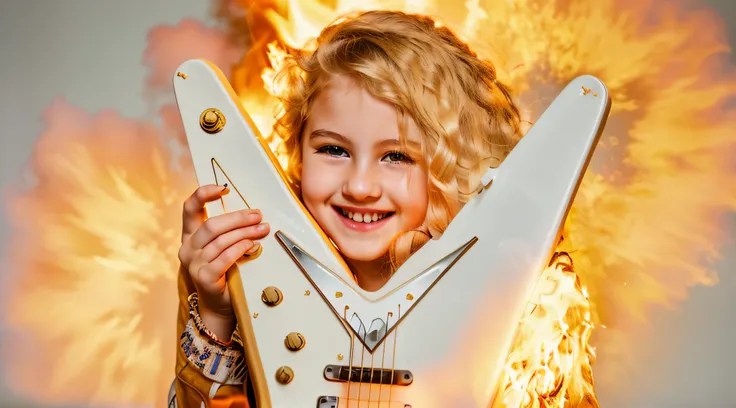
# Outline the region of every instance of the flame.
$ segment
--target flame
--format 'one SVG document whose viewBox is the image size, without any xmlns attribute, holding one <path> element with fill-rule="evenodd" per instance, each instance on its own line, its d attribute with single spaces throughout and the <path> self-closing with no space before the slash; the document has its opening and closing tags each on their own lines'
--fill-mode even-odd
<svg viewBox="0 0 736 408">
<path fill-rule="evenodd" d="M 498 403 L 507 407 L 597 406 L 591 368 L 595 355 L 589 341 L 594 326 L 602 327 L 599 351 L 632 355 L 607 343 L 627 316 L 645 319 L 650 305 L 672 306 L 685 298 L 691 285 L 714 285 L 718 279 L 711 267 L 726 236 L 717 222 L 736 206 L 736 173 L 728 161 L 735 149 L 733 100 L 736 85 L 721 22 L 711 9 L 696 10 L 676 0 L 663 5 L 640 0 L 559 1 L 535 0 L 453 2 L 434 0 L 218 0 L 216 12 L 232 38 L 247 42 L 250 49 L 224 48 L 241 51 L 237 64 L 223 64 L 243 104 L 263 133 L 269 135 L 276 103 L 272 78 L 286 47 L 307 47 L 323 26 L 348 12 L 378 8 L 427 13 L 459 34 L 480 56 L 496 63 L 501 79 L 514 86 L 527 119 L 532 123 L 566 82 L 583 73 L 599 76 L 608 86 L 614 102 L 608 125 L 565 228 L 565 240 L 559 248 L 574 257 L 574 273 L 569 259 L 561 255 L 545 272 L 546 279 L 531 302 L 529 313 L 523 317 L 506 365 Z M 189 168 L 169 152 L 169 145 L 181 142 L 180 131 L 166 134 L 152 127 L 102 115 L 93 117 L 56 105 L 54 119 L 63 130 L 42 134 L 31 166 L 38 184 L 9 195 L 10 218 L 17 234 L 9 252 L 16 277 L 5 317 L 14 332 L 33 341 L 16 341 L 10 360 L 12 387 L 37 399 L 61 402 L 86 401 L 161 405 L 173 375 L 176 253 L 181 202 L 196 185 Z M 611 381 L 619 374 L 613 368 L 596 372 L 596 382 Z M 173 47 L 162 47 L 148 57 L 164 54 Z"/>
<path fill-rule="evenodd" d="M 528 312 L 521 319 L 516 337 L 506 363 L 501 396 L 497 397 L 496 407 L 599 407 L 593 383 L 592 366 L 596 354 L 588 343 L 594 326 L 591 305 L 587 292 L 573 268 L 572 260 L 567 253 L 558 253 L 543 274 L 539 286 L 530 300 Z"/>
</svg>

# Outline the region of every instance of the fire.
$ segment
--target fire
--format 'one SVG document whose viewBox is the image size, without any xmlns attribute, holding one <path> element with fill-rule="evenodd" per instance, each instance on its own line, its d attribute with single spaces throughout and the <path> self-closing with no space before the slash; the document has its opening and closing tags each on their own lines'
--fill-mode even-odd
<svg viewBox="0 0 736 408">
<path fill-rule="evenodd" d="M 530 302 L 528 312 L 521 320 L 512 349 L 507 359 L 502 396 L 498 398 L 496 407 L 599 407 L 595 393 L 591 365 L 596 354 L 588 343 L 593 330 L 592 311 L 587 292 L 573 268 L 573 263 L 568 254 L 560 253 L 554 257 L 552 263 L 543 273 L 540 285 Z"/>
<path fill-rule="evenodd" d="M 601 328 L 601 350 L 608 350 L 605 333 L 615 331 L 617 319 L 628 316 L 645 319 L 647 305 L 672 305 L 686 297 L 690 286 L 715 284 L 717 279 L 709 264 L 720 256 L 719 245 L 725 238 L 717 220 L 735 207 L 736 173 L 728 161 L 736 145 L 732 132 L 736 116 L 727 103 L 736 93 L 736 85 L 721 24 L 712 11 L 687 9 L 672 1 L 659 9 L 639 0 L 559 1 L 536 0 L 451 2 L 436 0 L 217 0 L 217 12 L 232 39 L 247 39 L 248 51 L 231 44 L 219 48 L 239 62 L 222 61 L 243 104 L 263 133 L 269 135 L 275 107 L 273 75 L 287 47 L 308 47 L 321 28 L 339 16 L 360 9 L 387 8 L 428 14 L 460 35 L 480 56 L 496 63 L 501 78 L 513 86 L 531 123 L 563 85 L 578 74 L 589 73 L 602 78 L 611 91 L 613 107 L 607 128 L 569 218 L 560 250 L 571 254 L 576 268 L 565 255 L 554 260 L 520 324 L 516 342 L 509 355 L 498 405 L 509 407 L 598 406 L 591 367 L 596 353 L 588 342 L 595 326 Z M 14 332 L 33 341 L 15 341 L 8 375 L 15 389 L 42 400 L 161 405 L 173 375 L 176 254 L 181 202 L 196 186 L 191 169 L 168 149 L 182 140 L 178 126 L 167 133 L 152 125 L 143 125 L 105 115 L 93 117 L 56 105 L 49 120 L 59 127 L 42 135 L 31 166 L 38 183 L 9 195 L 10 218 L 16 230 L 10 261 L 16 276 L 5 319 Z M 147 58 L 169 57 L 169 64 L 154 62 L 165 78 L 183 58 L 167 54 L 174 47 L 161 47 Z M 596 371 L 596 382 L 611 381 L 617 373 Z"/>
</svg>

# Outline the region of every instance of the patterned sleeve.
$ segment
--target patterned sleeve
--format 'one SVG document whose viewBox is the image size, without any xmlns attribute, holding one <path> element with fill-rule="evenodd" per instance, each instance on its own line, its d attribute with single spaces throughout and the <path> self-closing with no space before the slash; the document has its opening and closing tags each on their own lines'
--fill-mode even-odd
<svg viewBox="0 0 736 408">
<path fill-rule="evenodd" d="M 237 327 L 229 341 L 224 342 L 206 328 L 199 317 L 198 311 L 197 296 L 196 292 L 189 296 L 190 317 L 179 339 L 179 346 L 190 363 L 197 367 L 205 377 L 217 383 L 225 385 L 241 385 L 245 382 L 246 368 L 242 344 Z"/>
<path fill-rule="evenodd" d="M 255 403 L 250 402 L 252 390 L 248 376 L 242 343 L 237 326 L 229 342 L 221 341 L 204 326 L 199 318 L 198 299 L 195 287 L 186 269 L 180 264 L 177 280 L 178 301 L 175 338 L 172 343 L 176 353 L 174 378 L 168 394 L 169 408 L 181 408 L 256 407 Z M 243 401 L 233 406 L 234 401 Z"/>
</svg>

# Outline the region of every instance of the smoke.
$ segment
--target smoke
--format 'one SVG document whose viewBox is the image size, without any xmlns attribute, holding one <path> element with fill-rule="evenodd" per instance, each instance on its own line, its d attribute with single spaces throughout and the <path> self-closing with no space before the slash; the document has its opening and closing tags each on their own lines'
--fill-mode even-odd
<svg viewBox="0 0 736 408">
<path fill-rule="evenodd" d="M 13 237 L 8 249 L 8 297 L 3 301 L 9 335 L 3 335 L 3 355 L 8 386 L 35 402 L 112 404 L 121 402 L 161 406 L 173 376 L 176 309 L 177 244 L 181 226 L 181 203 L 197 186 L 183 147 L 185 140 L 177 108 L 173 103 L 171 82 L 177 66 L 191 58 L 206 58 L 221 67 L 226 74 L 244 51 L 234 46 L 223 32 L 193 20 L 185 20 L 174 26 L 162 26 L 151 29 L 143 61 L 150 71 L 143 85 L 148 102 L 160 105 L 154 118 L 124 119 L 112 108 L 92 115 L 60 99 L 53 102 L 42 115 L 44 127 L 25 170 L 35 181 L 4 191 Z"/>
</svg>

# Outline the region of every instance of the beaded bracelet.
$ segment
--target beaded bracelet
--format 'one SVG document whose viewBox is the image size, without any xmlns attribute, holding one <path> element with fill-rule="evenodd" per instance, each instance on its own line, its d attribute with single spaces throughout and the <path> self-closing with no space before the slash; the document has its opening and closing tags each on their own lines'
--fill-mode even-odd
<svg viewBox="0 0 736 408">
<path fill-rule="evenodd" d="M 220 384 L 233 385 L 242 385 L 247 374 L 247 368 L 242 350 L 238 348 L 228 348 L 216 343 L 194 327 L 193 320 L 189 319 L 184 332 L 180 338 L 180 347 L 189 362 L 207 378 Z"/>
<path fill-rule="evenodd" d="M 234 343 L 242 347 L 242 341 L 240 337 L 237 323 L 229 342 L 224 342 L 219 339 L 217 335 L 210 331 L 202 321 L 198 307 L 198 294 L 195 292 L 188 296 L 189 309 L 189 313 L 195 326 L 200 333 L 222 347 L 230 348 Z"/>
</svg>

